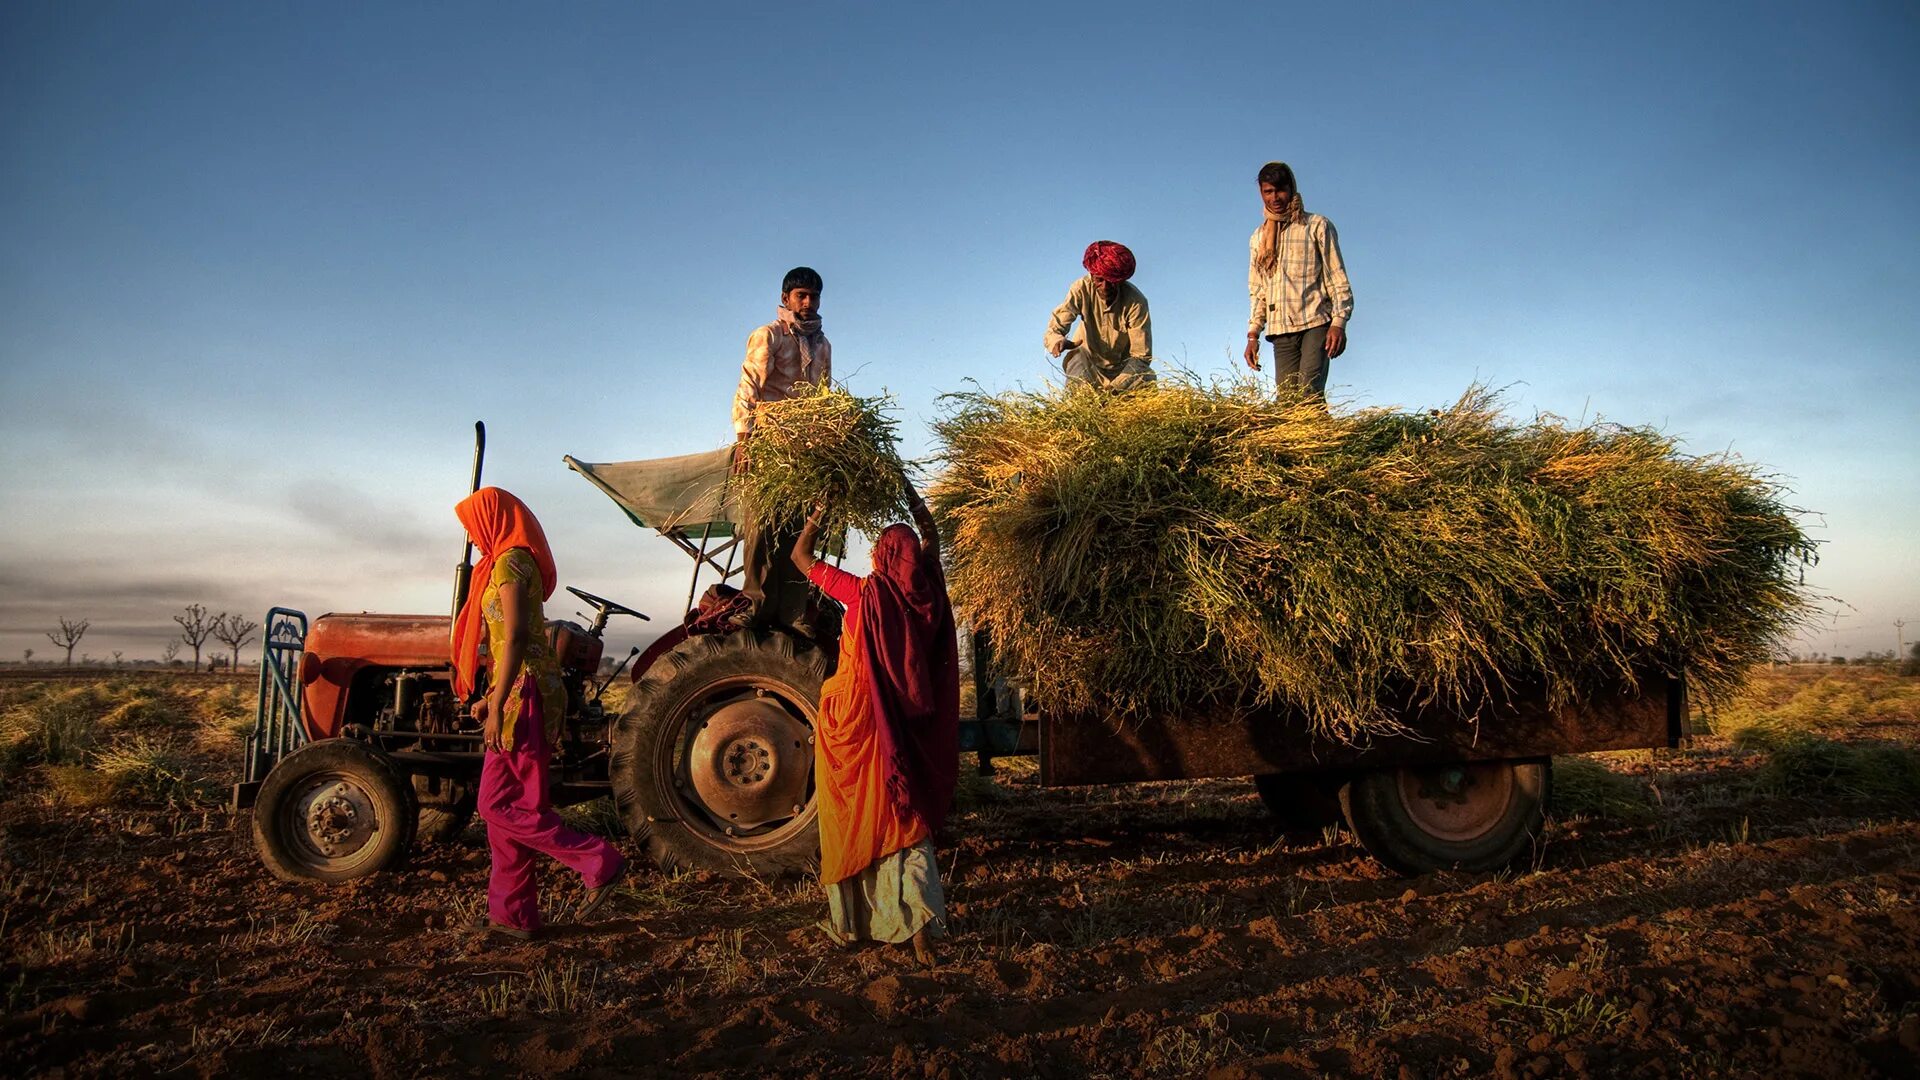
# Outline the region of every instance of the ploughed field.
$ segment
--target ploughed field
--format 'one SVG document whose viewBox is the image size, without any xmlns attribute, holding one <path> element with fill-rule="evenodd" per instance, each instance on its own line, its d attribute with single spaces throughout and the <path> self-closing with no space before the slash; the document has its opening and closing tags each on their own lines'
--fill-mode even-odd
<svg viewBox="0 0 1920 1080">
<path fill-rule="evenodd" d="M 992 1076 L 1786 1076 L 1914 1075 L 1920 1055 L 1920 679 L 1848 667 L 1766 671 L 1691 749 L 1557 760 L 1555 817 L 1528 863 L 1502 873 L 1394 878 L 1337 829 L 1285 834 L 1242 780 L 1047 791 L 1023 761 L 963 782 L 962 805 L 941 854 L 955 930 L 929 971 L 891 947 L 842 952 L 813 928 L 825 909 L 813 883 L 665 876 L 637 862 L 609 919 L 588 927 L 564 923 L 578 885 L 551 874 L 552 933 L 530 945 L 489 943 L 463 928 L 482 911 L 486 856 L 482 829 L 417 853 L 405 870 L 334 888 L 273 880 L 220 805 L 250 706 L 245 688 L 134 679 L 0 685 L 0 1058 L 9 1074 L 442 1074 Z M 574 818 L 605 829 L 612 817 L 589 805 Z"/>
</svg>

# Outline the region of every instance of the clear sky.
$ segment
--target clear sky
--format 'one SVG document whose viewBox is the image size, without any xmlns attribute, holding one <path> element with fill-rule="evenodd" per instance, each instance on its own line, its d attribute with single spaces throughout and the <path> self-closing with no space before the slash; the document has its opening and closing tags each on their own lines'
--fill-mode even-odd
<svg viewBox="0 0 1920 1080">
<path fill-rule="evenodd" d="M 1782 475 L 1826 548 L 1809 584 L 1841 599 L 1811 648 L 1850 655 L 1920 637 L 1919 289 L 1920 10 L 1911 4 L 1332 4 L 600 5 L 11 2 L 0 9 L 0 658 L 58 653 L 43 635 L 62 616 L 92 620 L 80 653 L 157 656 L 187 602 L 259 616 L 273 602 L 321 610 L 444 611 L 461 537 L 449 507 L 464 494 L 473 419 L 490 425 L 489 479 L 526 497 L 545 522 L 564 580 L 674 620 L 691 564 L 560 464 L 686 453 L 723 444 L 745 336 L 772 315 L 781 273 L 800 262 L 820 269 L 837 373 L 858 393 L 894 392 L 913 453 L 943 390 L 1038 384 L 1049 372 L 1039 338 L 1091 239 L 1119 239 L 1136 251 L 1161 361 L 1224 374 L 1244 341 L 1246 239 L 1260 216 L 1253 175 L 1270 158 L 1294 164 L 1306 205 L 1338 226 L 1357 296 L 1349 352 L 1332 366 L 1336 397 L 1364 404 L 1444 405 L 1477 380 L 1508 387 L 1509 409 L 1658 425 L 1701 453 L 1729 449 Z"/>
</svg>

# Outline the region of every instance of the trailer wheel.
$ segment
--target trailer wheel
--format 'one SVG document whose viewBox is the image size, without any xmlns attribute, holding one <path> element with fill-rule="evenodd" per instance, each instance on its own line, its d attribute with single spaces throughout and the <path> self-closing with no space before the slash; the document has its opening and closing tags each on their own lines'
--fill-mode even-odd
<svg viewBox="0 0 1920 1080">
<path fill-rule="evenodd" d="M 1350 827 L 1367 851 L 1395 872 L 1411 875 L 1452 868 L 1480 871 L 1502 868 L 1523 852 L 1541 831 L 1551 787 L 1550 761 L 1538 759 L 1382 769 L 1358 774 L 1341 792 L 1341 803 Z"/>
<path fill-rule="evenodd" d="M 356 741 L 335 738 L 312 743 L 283 758 L 263 781 L 252 817 L 255 846 L 267 868 L 284 880 L 344 881 L 394 867 L 405 858 L 414 837 L 417 809 L 410 783 L 384 756 Z"/>
<path fill-rule="evenodd" d="M 477 784 L 449 778 L 414 774 L 411 779 L 418 810 L 415 838 L 419 843 L 436 844 L 449 842 L 458 838 L 471 822 L 477 808 Z"/>
<path fill-rule="evenodd" d="M 1311 832 L 1339 822 L 1343 816 L 1339 795 L 1346 778 L 1337 774 L 1313 773 L 1259 774 L 1252 779 L 1262 801 L 1287 832 Z"/>
<path fill-rule="evenodd" d="M 741 631 L 730 634 L 692 636 L 661 657 L 636 685 L 629 707 L 616 724 L 610 780 L 623 822 L 662 868 L 706 869 L 731 874 L 801 874 L 817 867 L 818 844 L 812 775 L 814 758 L 813 724 L 829 660 L 824 650 L 782 632 Z"/>
</svg>

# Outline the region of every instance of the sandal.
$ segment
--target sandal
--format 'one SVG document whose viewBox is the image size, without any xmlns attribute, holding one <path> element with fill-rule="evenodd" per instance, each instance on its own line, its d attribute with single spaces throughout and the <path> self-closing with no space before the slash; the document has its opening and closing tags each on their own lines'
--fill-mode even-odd
<svg viewBox="0 0 1920 1080">
<path fill-rule="evenodd" d="M 574 917 L 577 922 L 589 922 L 605 908 L 614 895 L 615 887 L 625 875 L 624 863 L 611 879 L 596 888 L 588 889 L 583 899 L 575 911 Z"/>
</svg>

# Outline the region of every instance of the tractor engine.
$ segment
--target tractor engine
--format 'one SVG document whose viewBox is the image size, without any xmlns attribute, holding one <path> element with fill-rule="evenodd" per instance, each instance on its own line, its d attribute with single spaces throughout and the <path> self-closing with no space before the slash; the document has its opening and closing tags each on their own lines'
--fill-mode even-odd
<svg viewBox="0 0 1920 1080">
<path fill-rule="evenodd" d="M 549 623 L 549 637 L 567 689 L 570 721 L 568 725 L 569 738 L 580 743 L 604 748 L 607 742 L 608 721 L 602 703 L 592 692 L 597 688 L 594 680 L 603 656 L 604 644 L 601 638 L 572 621 L 556 620 Z"/>
<path fill-rule="evenodd" d="M 448 673 L 444 670 L 416 670 L 402 669 L 383 673 L 375 697 L 385 703 L 373 717 L 375 730 L 440 735 L 457 734 L 467 729 L 478 730 L 478 724 L 465 715 L 452 692 Z"/>
</svg>

